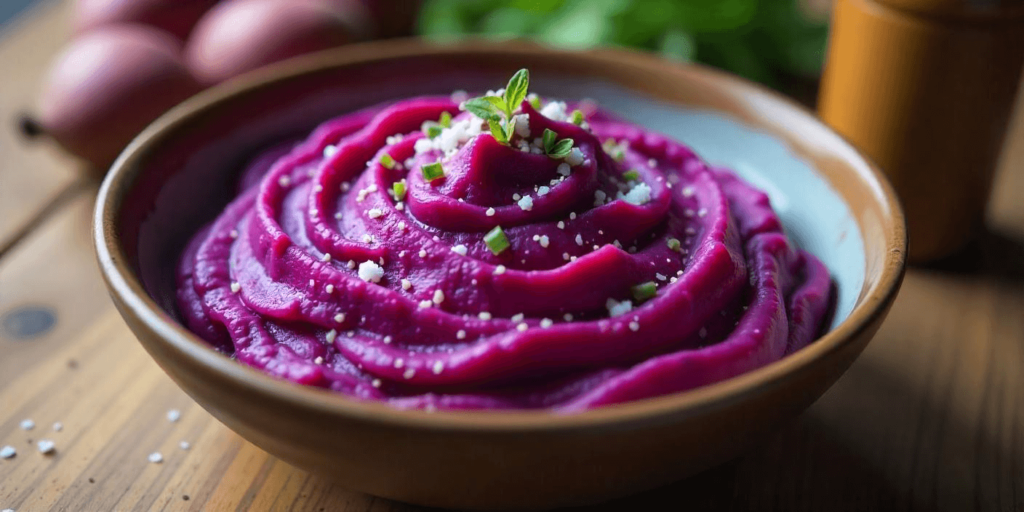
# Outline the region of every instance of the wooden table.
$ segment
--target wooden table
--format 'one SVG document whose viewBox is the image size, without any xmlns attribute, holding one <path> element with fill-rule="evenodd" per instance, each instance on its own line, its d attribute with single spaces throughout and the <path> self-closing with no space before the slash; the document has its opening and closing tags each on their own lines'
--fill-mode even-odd
<svg viewBox="0 0 1024 512">
<path fill-rule="evenodd" d="M 88 230 L 96 184 L 80 178 L 74 164 L 45 143 L 27 142 L 17 136 L 11 120 L 30 107 L 43 69 L 68 32 L 68 5 L 59 1 L 39 9 L 0 37 L 0 186 L 0 445 L 14 445 L 17 457 L 0 461 L 0 509 L 95 511 L 120 510 L 412 510 L 407 506 L 347 491 L 274 459 L 221 425 L 180 391 L 145 354 L 109 302 L 95 264 Z M 1024 115 L 1017 115 L 994 195 L 988 231 L 971 255 L 935 268 L 911 270 L 886 325 L 848 373 L 810 410 L 767 443 L 740 459 L 683 482 L 603 506 L 599 510 L 674 508 L 749 510 L 1024 510 Z M 35 443 L 42 439 L 55 441 L 56 451 L 47 457 L 37 451 Z M 29 417 L 37 423 L 33 430 L 21 430 L 19 423 Z M 177 423 L 166 419 L 171 408 L 182 413 Z M 146 460 L 153 451 L 164 455 L 160 464 Z"/>
</svg>

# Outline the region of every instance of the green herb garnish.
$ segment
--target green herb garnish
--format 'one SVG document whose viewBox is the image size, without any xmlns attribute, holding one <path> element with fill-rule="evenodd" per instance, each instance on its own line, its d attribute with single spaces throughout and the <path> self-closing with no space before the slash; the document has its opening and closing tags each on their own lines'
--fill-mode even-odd
<svg viewBox="0 0 1024 512">
<path fill-rule="evenodd" d="M 558 140 L 557 135 L 552 129 L 546 129 L 543 133 L 542 138 L 544 145 L 545 153 L 552 158 L 559 159 L 568 156 L 572 149 L 574 143 L 573 139 L 569 138 Z"/>
<path fill-rule="evenodd" d="M 656 283 L 652 281 L 648 281 L 631 287 L 632 294 L 635 300 L 639 302 L 643 302 L 652 298 L 657 295 L 657 287 Z"/>
<path fill-rule="evenodd" d="M 382 166 L 390 170 L 395 168 L 396 162 L 389 154 L 385 153 L 380 157 L 379 161 Z"/>
<path fill-rule="evenodd" d="M 636 181 L 639 177 L 639 172 L 635 168 L 623 173 L 622 177 L 627 181 Z"/>
<path fill-rule="evenodd" d="M 529 82 L 529 71 L 521 68 L 509 81 L 502 96 L 487 96 L 469 99 L 463 103 L 464 108 L 471 113 L 487 122 L 493 137 L 502 144 L 508 145 L 514 133 L 514 113 L 520 106 L 527 94 Z"/>
<path fill-rule="evenodd" d="M 681 247 L 681 243 L 678 239 L 674 238 L 669 238 L 667 241 L 667 245 L 670 250 L 674 251 L 678 251 Z"/>
<path fill-rule="evenodd" d="M 500 226 L 496 226 L 484 236 L 484 241 L 493 254 L 498 255 L 511 246 L 505 234 Z"/>
<path fill-rule="evenodd" d="M 449 112 L 445 111 L 441 113 L 439 121 L 440 127 L 447 128 L 451 127 L 452 116 Z"/>
<path fill-rule="evenodd" d="M 581 110 L 575 109 L 571 115 L 571 119 L 572 123 L 578 126 L 582 124 L 584 120 L 584 116 Z"/>
<path fill-rule="evenodd" d="M 515 118 L 513 118 L 507 122 L 491 119 L 487 121 L 493 137 L 500 143 L 508 146 L 514 132 L 515 122 Z"/>
<path fill-rule="evenodd" d="M 427 182 L 431 182 L 439 178 L 444 177 L 444 171 L 440 161 L 424 165 L 421 168 L 422 175 Z"/>
<path fill-rule="evenodd" d="M 402 201 L 405 197 L 407 191 L 406 180 L 405 179 L 393 183 L 392 188 L 396 201 Z"/>
</svg>

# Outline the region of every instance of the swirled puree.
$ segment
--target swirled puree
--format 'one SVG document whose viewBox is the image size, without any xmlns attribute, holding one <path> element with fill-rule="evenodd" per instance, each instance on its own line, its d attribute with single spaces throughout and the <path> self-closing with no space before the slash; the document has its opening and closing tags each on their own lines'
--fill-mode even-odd
<svg viewBox="0 0 1024 512">
<path fill-rule="evenodd" d="M 826 267 L 788 241 L 766 195 L 725 170 L 708 166 L 685 145 L 614 118 L 589 103 L 572 105 L 527 94 L 525 69 L 503 89 L 480 98 L 418 97 L 348 114 L 324 123 L 300 144 L 270 150 L 247 170 L 240 195 L 187 245 L 178 268 L 178 307 L 190 329 L 243 363 L 280 378 L 402 408 L 441 409 L 546 409 L 571 412 L 672 393 L 720 381 L 771 363 L 810 343 L 821 332 L 831 306 L 832 284 Z"/>
</svg>

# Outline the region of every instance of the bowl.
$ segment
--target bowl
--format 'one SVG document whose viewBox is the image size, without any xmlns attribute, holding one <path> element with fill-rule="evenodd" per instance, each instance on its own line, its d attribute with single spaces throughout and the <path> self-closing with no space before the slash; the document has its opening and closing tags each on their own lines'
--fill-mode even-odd
<svg viewBox="0 0 1024 512">
<path fill-rule="evenodd" d="M 811 405 L 852 363 L 882 323 L 902 281 L 906 248 L 904 217 L 891 187 L 872 163 L 803 108 L 760 86 L 700 66 L 673 64 L 649 55 L 619 50 L 580 52 L 558 51 L 521 42 L 436 45 L 408 40 L 352 46 L 290 61 L 210 89 L 168 112 L 139 135 L 116 161 L 101 188 L 95 214 L 95 242 L 101 269 L 117 308 L 147 351 L 177 384 L 222 423 L 276 457 L 358 491 L 415 504 L 466 509 L 537 509 L 599 502 L 654 487 L 691 475 L 732 458 Z M 227 204 L 238 169 L 260 147 L 305 133 L 327 118 L 388 99 L 460 89 L 481 90 L 502 83 L 520 66 L 531 69 L 533 91 L 569 98 L 591 96 L 616 113 L 690 144 L 710 162 L 730 166 L 768 192 L 791 237 L 827 264 L 838 287 L 837 309 L 831 329 L 813 344 L 775 363 L 736 378 L 685 392 L 570 415 L 541 412 L 430 412 L 399 410 L 273 379 L 213 350 L 175 320 L 173 268 L 186 238 Z"/>
</svg>

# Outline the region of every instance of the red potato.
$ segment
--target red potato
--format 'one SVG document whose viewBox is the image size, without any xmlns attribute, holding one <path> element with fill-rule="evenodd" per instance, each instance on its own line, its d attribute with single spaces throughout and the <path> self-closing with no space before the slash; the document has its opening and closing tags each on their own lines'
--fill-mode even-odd
<svg viewBox="0 0 1024 512">
<path fill-rule="evenodd" d="M 72 42 L 55 60 L 43 88 L 40 106 L 40 122 L 46 132 L 70 152 L 102 168 L 111 162 L 130 140 L 148 124 L 166 110 L 200 90 L 201 86 L 188 71 L 181 58 L 179 43 L 165 32 L 138 25 L 114 25 L 86 33 Z"/>
<path fill-rule="evenodd" d="M 362 32 L 371 24 L 368 13 L 359 1 L 321 0 L 236 0 L 215 6 L 197 24 L 185 48 L 186 61 L 195 76 L 204 84 L 214 84 L 258 67 L 291 57 L 348 43 L 371 36 Z"/>
<path fill-rule="evenodd" d="M 76 4 L 74 25 L 76 33 L 81 34 L 93 29 L 110 24 L 133 23 L 144 24 L 165 30 L 182 40 L 186 38 L 202 15 L 215 4 L 218 0 L 78 0 Z"/>
</svg>

